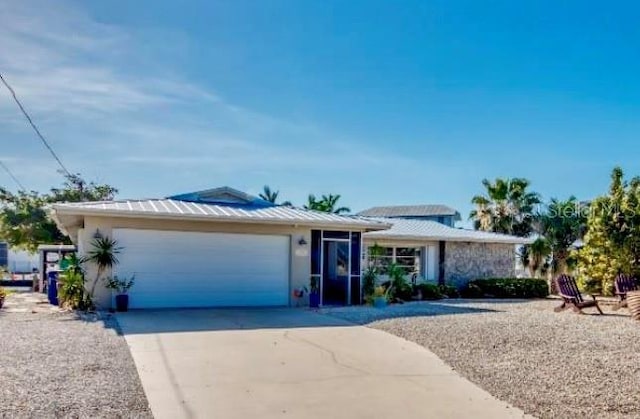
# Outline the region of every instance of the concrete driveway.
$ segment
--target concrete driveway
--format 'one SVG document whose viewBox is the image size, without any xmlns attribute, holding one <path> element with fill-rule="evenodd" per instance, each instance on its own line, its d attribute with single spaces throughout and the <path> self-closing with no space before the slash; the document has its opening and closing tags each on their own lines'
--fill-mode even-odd
<svg viewBox="0 0 640 419">
<path fill-rule="evenodd" d="M 490 418 L 523 417 L 523 412 L 499 401 L 455 373 L 432 353 L 418 345 L 380 331 L 349 324 L 337 319 L 300 309 L 249 309 L 245 310 L 174 310 L 140 311 L 118 314 L 117 318 L 130 348 L 153 413 L 156 418 L 310 418 L 337 419 L 401 417 L 405 419 L 416 418 Z"/>
</svg>

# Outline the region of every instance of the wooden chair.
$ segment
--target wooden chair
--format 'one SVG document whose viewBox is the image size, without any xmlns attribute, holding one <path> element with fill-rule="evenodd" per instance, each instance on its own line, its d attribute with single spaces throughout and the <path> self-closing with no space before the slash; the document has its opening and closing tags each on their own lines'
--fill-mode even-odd
<svg viewBox="0 0 640 419">
<path fill-rule="evenodd" d="M 585 301 L 582 296 L 573 277 L 564 274 L 557 277 L 555 281 L 558 292 L 563 299 L 563 303 L 554 309 L 555 312 L 559 312 L 571 307 L 575 313 L 584 314 L 582 310 L 584 308 L 595 307 L 602 316 L 603 313 L 599 306 L 595 296 L 591 295 L 592 299 Z"/>
<path fill-rule="evenodd" d="M 615 279 L 615 295 L 619 297 L 619 302 L 613 306 L 613 310 L 617 310 L 624 307 L 627 307 L 627 299 L 626 301 L 627 292 L 632 291 L 638 290 L 638 286 L 637 282 L 635 278 L 624 274 L 619 274 Z"/>
</svg>

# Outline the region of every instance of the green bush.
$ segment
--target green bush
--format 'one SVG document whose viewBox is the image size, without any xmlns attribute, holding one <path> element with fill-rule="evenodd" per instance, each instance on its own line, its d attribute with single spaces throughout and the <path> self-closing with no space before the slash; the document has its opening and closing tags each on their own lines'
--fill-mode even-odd
<svg viewBox="0 0 640 419">
<path fill-rule="evenodd" d="M 481 287 L 476 284 L 472 282 L 471 282 L 462 288 L 460 292 L 462 297 L 465 298 L 480 298 L 484 297 L 484 293 Z"/>
<path fill-rule="evenodd" d="M 543 279 L 521 278 L 489 278 L 487 279 L 479 279 L 471 281 L 462 291 L 462 295 L 467 298 L 480 298 L 484 297 L 501 298 L 545 298 L 548 294 L 548 286 L 547 281 Z"/>
<path fill-rule="evenodd" d="M 577 284 L 581 291 L 588 293 L 594 293 L 598 294 L 603 292 L 602 285 L 603 287 L 603 281 L 595 279 L 585 276 L 581 276 L 577 278 Z"/>
<path fill-rule="evenodd" d="M 394 300 L 411 301 L 413 296 L 413 289 L 411 285 L 404 279 L 400 280 L 397 279 L 389 283 L 391 284 L 391 298 Z"/>
<path fill-rule="evenodd" d="M 362 280 L 363 278 L 362 292 L 365 299 L 373 294 L 375 289 L 377 278 L 377 272 L 376 268 L 372 267 L 368 267 L 364 272 Z"/>
<path fill-rule="evenodd" d="M 60 287 L 58 293 L 61 305 L 74 309 L 86 309 L 84 277 L 81 273 L 72 270 L 68 270 L 61 276 Z"/>
<path fill-rule="evenodd" d="M 454 286 L 444 285 L 439 285 L 438 288 L 441 294 L 449 298 L 458 298 L 460 297 L 460 293 L 458 289 Z"/>
<path fill-rule="evenodd" d="M 391 288 L 391 300 L 411 301 L 413 295 L 413 291 L 412 287 L 405 278 L 406 271 L 398 265 L 393 263 L 388 266 L 387 271 Z"/>
<path fill-rule="evenodd" d="M 416 295 L 419 291 L 421 294 L 422 300 L 437 300 L 442 298 L 443 296 L 438 285 L 427 283 L 422 283 L 414 286 L 415 291 Z"/>
<path fill-rule="evenodd" d="M 610 278 L 602 279 L 596 279 L 582 275 L 577 278 L 577 284 L 579 288 L 582 292 L 594 294 L 601 294 L 606 296 L 610 296 L 615 295 L 615 279 Z"/>
</svg>

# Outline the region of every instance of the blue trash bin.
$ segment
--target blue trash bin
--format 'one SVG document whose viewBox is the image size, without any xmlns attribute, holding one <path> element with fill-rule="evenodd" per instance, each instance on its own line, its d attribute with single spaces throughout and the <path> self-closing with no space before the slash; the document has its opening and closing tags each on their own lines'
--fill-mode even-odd
<svg viewBox="0 0 640 419">
<path fill-rule="evenodd" d="M 58 272 L 48 272 L 48 282 L 47 291 L 49 303 L 56 306 L 60 303 L 58 301 L 57 290 Z"/>
</svg>

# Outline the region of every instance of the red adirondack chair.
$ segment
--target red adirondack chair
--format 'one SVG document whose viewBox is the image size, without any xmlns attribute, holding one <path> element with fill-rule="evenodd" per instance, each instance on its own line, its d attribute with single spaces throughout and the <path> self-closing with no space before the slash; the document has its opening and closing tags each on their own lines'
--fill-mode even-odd
<svg viewBox="0 0 640 419">
<path fill-rule="evenodd" d="M 575 313 L 584 314 L 582 310 L 584 308 L 595 307 L 601 315 L 603 313 L 599 306 L 595 296 L 591 295 L 592 300 L 584 300 L 577 286 L 575 278 L 564 274 L 557 277 L 555 281 L 558 292 L 564 302 L 553 310 L 559 312 L 571 307 Z"/>
<path fill-rule="evenodd" d="M 638 284 L 635 278 L 624 274 L 619 274 L 615 280 L 615 292 L 619 299 L 619 301 L 613 308 L 613 310 L 617 310 L 623 307 L 627 307 L 627 299 L 626 301 L 627 292 L 632 291 L 638 290 Z"/>
</svg>

